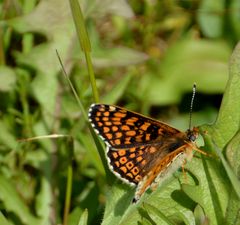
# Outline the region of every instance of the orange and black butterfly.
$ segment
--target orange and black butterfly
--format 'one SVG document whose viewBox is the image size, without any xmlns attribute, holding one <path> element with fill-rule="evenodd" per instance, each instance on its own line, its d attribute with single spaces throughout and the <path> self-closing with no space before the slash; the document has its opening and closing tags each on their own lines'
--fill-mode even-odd
<svg viewBox="0 0 240 225">
<path fill-rule="evenodd" d="M 195 141 L 198 135 L 198 129 L 196 128 L 182 132 L 164 123 L 158 121 L 113 105 L 99 104 L 92 104 L 89 110 L 89 121 L 96 132 L 103 140 L 107 146 L 107 157 L 110 168 L 119 178 L 129 184 L 137 186 L 133 202 L 137 202 L 145 191 L 150 187 L 154 186 L 168 177 L 168 175 L 174 172 L 188 160 L 192 158 L 194 149 L 204 154 L 205 153 L 197 148 Z"/>
</svg>

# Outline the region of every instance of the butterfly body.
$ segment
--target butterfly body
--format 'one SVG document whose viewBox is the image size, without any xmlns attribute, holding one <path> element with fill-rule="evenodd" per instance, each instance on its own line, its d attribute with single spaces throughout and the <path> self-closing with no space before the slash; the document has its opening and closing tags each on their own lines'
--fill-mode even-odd
<svg viewBox="0 0 240 225">
<path fill-rule="evenodd" d="M 192 159 L 192 150 L 197 147 L 194 142 L 198 133 L 196 129 L 190 130 L 186 132 L 182 132 L 166 124 L 116 106 L 101 104 L 93 104 L 89 110 L 89 119 L 96 133 L 103 139 L 107 146 L 107 151 L 106 153 L 110 168 L 117 176 L 125 182 L 131 185 L 137 186 L 133 202 L 137 202 L 145 191 L 150 187 L 155 186 L 166 178 L 175 171 L 188 160 Z"/>
</svg>

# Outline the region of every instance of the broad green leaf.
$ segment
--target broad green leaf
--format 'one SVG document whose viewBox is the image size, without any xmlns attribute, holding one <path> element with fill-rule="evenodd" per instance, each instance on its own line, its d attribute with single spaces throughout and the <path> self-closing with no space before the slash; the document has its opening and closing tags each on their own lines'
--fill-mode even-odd
<svg viewBox="0 0 240 225">
<path fill-rule="evenodd" d="M 41 33 L 46 36 L 47 40 L 44 42 L 34 47 L 30 52 L 26 53 L 15 52 L 15 56 L 17 60 L 18 64 L 29 66 L 37 71 L 37 75 L 32 84 L 32 89 L 37 99 L 45 109 L 44 116 L 47 123 L 49 125 L 53 123 L 53 116 L 55 108 L 57 88 L 57 74 L 59 71 L 60 66 L 56 54 L 56 49 L 58 50 L 63 62 L 70 62 L 68 65 L 68 71 L 73 67 L 72 60 L 73 51 L 77 49 L 78 53 L 81 51 L 77 44 L 73 41 L 76 36 L 70 12 L 70 6 L 68 1 L 49 0 L 51 1 L 41 1 L 33 11 L 27 15 L 9 20 L 8 25 L 13 27 L 13 29 L 21 33 L 30 32 L 36 32 Z M 95 61 L 95 56 L 93 53 L 93 61 L 94 65 L 108 67 L 112 65 L 122 66 L 141 62 L 146 59 L 146 54 L 141 53 L 130 49 L 120 47 L 115 49 L 105 50 L 99 56 L 98 54 Z M 84 58 L 79 56 L 77 63 Z"/>
<path fill-rule="evenodd" d="M 158 219 L 158 222 L 162 224 L 166 224 L 173 225 L 174 223 L 167 218 L 159 209 L 149 204 L 145 203 L 144 202 L 143 207 L 148 213 L 151 218 L 151 216 L 156 217 L 157 215 Z M 153 218 L 153 221 L 155 221 L 157 220 Z"/>
<path fill-rule="evenodd" d="M 213 1 L 211 0 L 202 0 L 200 4 L 200 6 L 198 10 L 198 20 L 203 32 L 206 37 L 215 38 L 219 37 L 222 35 L 224 23 L 224 16 L 222 16 L 223 11 L 224 13 L 225 8 L 225 4 L 224 0 Z"/>
<path fill-rule="evenodd" d="M 106 0 L 83 0 L 85 1 L 81 1 L 84 11 L 86 11 L 85 15 L 89 17 L 93 17 L 98 19 L 107 14 L 117 15 L 126 18 L 132 18 L 134 15 L 133 11 L 130 6 L 128 2 L 124 0 L 110 0 L 112 1 Z"/>
<path fill-rule="evenodd" d="M 68 28 L 66 25 L 70 22 L 71 17 L 70 16 L 70 9 L 67 1 L 50 0 L 48 1 L 42 1 L 35 7 L 33 11 L 21 17 L 17 17 L 9 20 L 6 22 L 19 32 L 25 33 L 26 32 L 40 32 L 44 34 L 48 35 L 49 39 L 56 35 L 56 32 L 63 29 L 63 27 Z M 56 7 L 56 3 L 57 5 L 59 7 Z"/>
<path fill-rule="evenodd" d="M 238 157 L 236 153 L 239 149 L 238 145 L 239 143 L 239 133 L 238 133 L 240 125 L 240 110 L 239 112 L 240 105 L 239 101 L 240 95 L 240 49 L 240 43 L 235 48 L 230 60 L 230 66 L 229 77 L 218 116 L 216 122 L 212 125 L 205 125 L 200 128 L 208 134 L 203 137 L 205 138 L 206 148 L 214 150 L 218 153 L 218 148 L 222 149 L 229 143 L 227 147 L 227 153 L 230 163 L 234 169 L 235 173 L 239 170 L 239 162 L 235 161 Z M 207 181 L 211 188 L 209 190 L 216 190 L 211 192 L 212 194 L 217 193 L 218 197 L 213 195 L 212 199 L 214 200 L 214 206 L 217 222 L 222 222 L 225 215 L 227 209 L 226 220 L 233 222 L 232 220 L 238 220 L 236 213 L 239 209 L 239 200 L 236 196 L 234 189 L 239 191 L 238 182 L 235 178 L 225 160 L 220 154 L 220 158 L 222 161 L 222 165 L 226 172 L 232 183 L 230 186 L 229 180 L 220 176 L 216 179 L 213 177 Z M 217 181 L 226 184 L 228 183 L 229 195 L 227 208 L 219 207 L 220 203 L 223 198 L 222 194 L 224 189 L 217 190 L 221 184 L 216 185 L 212 186 Z M 215 171 L 220 171 L 220 168 L 216 168 Z M 203 204 L 199 203 L 203 208 L 204 208 Z M 222 175 L 225 173 L 222 171 Z M 211 210 L 207 211 L 211 213 Z"/>
<path fill-rule="evenodd" d="M 194 158 L 187 166 L 187 168 L 197 179 L 197 185 L 182 184 L 182 188 L 185 193 L 192 199 L 202 207 L 207 217 L 212 225 L 216 224 L 223 224 L 224 220 L 224 217 L 226 209 L 229 196 L 229 182 L 227 178 L 226 180 L 226 175 L 223 168 L 220 163 L 215 160 L 217 159 L 210 158 L 206 159 L 202 158 L 202 160 Z"/>
<path fill-rule="evenodd" d="M 202 130 L 207 130 L 213 141 L 219 148 L 223 148 L 233 137 L 239 129 L 240 125 L 240 100 L 239 102 L 240 96 L 240 43 L 235 48 L 230 60 L 230 64 L 229 77 L 223 98 L 218 116 L 216 122 L 212 125 L 208 125 L 202 126 Z"/>
<path fill-rule="evenodd" d="M 32 50 L 26 53 L 15 52 L 15 56 L 18 64 L 26 65 L 36 70 L 37 74 L 32 84 L 32 89 L 37 99 L 45 109 L 45 120 L 50 124 L 52 124 L 54 109 L 55 111 L 57 80 L 57 74 L 59 70 L 59 63 L 56 54 L 56 48 L 60 53 L 63 61 L 70 57 L 73 46 L 69 40 L 75 36 L 74 29 L 71 18 L 68 2 L 66 1 L 51 0 L 49 1 L 41 1 L 32 12 L 24 16 L 15 18 L 8 21 L 8 25 L 13 27 L 13 29 L 21 33 L 32 32 L 36 32 L 41 33 L 46 36 L 47 40 L 49 40 L 32 48 Z"/>
<path fill-rule="evenodd" d="M 240 175 L 240 133 L 238 130 L 238 132 L 231 141 L 228 145 L 226 150 L 227 158 L 231 166 L 239 181 Z M 235 191 L 232 191 L 229 198 L 228 205 L 226 213 L 226 220 L 227 224 L 239 224 L 240 223 L 240 219 L 238 214 L 240 210 L 240 200 Z M 240 190 L 240 185 L 237 186 L 237 184 L 232 184 L 236 186 L 235 189 Z"/>
<path fill-rule="evenodd" d="M 54 115 L 56 104 L 57 92 L 57 88 L 58 82 L 56 77 L 54 74 L 50 74 L 39 72 L 31 84 L 31 87 L 36 98 L 45 110 L 42 112 L 44 117 L 45 117 L 45 120 L 49 126 L 53 123 L 54 119 Z"/>
<path fill-rule="evenodd" d="M 149 195 L 144 198 L 146 203 L 150 204 L 154 207 L 156 208 L 163 214 L 171 221 L 175 224 L 182 223 L 180 222 L 184 222 L 187 224 L 194 224 L 193 218 L 194 217 L 189 215 L 193 213 L 188 209 L 192 207 L 194 203 L 191 199 L 187 198 L 181 190 L 180 182 L 179 181 L 176 176 L 174 176 L 178 173 L 174 174 L 161 184 L 159 185 L 158 189 Z M 155 215 L 154 220 L 157 224 L 162 220 L 160 219 L 159 221 L 159 216 Z M 182 175 L 180 172 L 179 177 L 180 179 Z M 187 206 L 189 207 L 184 207 Z"/>
<path fill-rule="evenodd" d="M 125 213 L 125 211 L 131 209 L 137 207 L 134 205 L 130 206 L 131 204 L 132 197 L 134 192 L 134 189 L 125 184 L 119 184 L 119 181 L 117 181 L 112 184 L 112 187 L 107 186 L 107 191 L 106 195 L 107 195 L 106 207 L 104 213 L 102 225 L 117 224 L 115 225 L 120 224 L 120 220 L 124 217 Z"/>
<path fill-rule="evenodd" d="M 239 200 L 240 200 L 240 182 L 228 163 L 222 153 L 220 149 L 215 145 L 213 145 L 213 147 L 217 155 L 220 159 L 225 170 L 231 183 L 233 188 L 235 191 L 237 195 Z M 232 148 L 238 149 L 235 145 L 234 141 L 236 138 L 236 136 L 238 141 L 239 139 L 239 131 L 237 134 L 231 141 L 228 145 L 227 147 L 230 148 L 234 147 Z M 208 135 L 205 135 L 205 139 L 206 141 L 206 136 Z M 238 165 L 239 167 L 239 162 Z"/>
<path fill-rule="evenodd" d="M 226 211 L 225 220 L 226 224 L 236 225 L 240 224 L 239 212 L 240 208 L 240 202 L 238 197 L 234 191 L 231 191 L 230 194 L 228 204 Z"/>
<path fill-rule="evenodd" d="M 233 170 L 238 177 L 239 180 L 240 176 L 240 131 L 237 132 L 237 133 L 230 142 L 231 143 L 228 143 L 226 150 L 226 154 L 228 161 L 230 164 Z"/>
<path fill-rule="evenodd" d="M 97 49 L 93 49 L 92 55 L 93 61 L 94 66 L 98 68 L 113 67 L 122 67 L 137 64 L 146 61 L 149 57 L 144 53 L 125 47 L 114 47 L 116 48 L 106 49 L 99 48 Z"/>
<path fill-rule="evenodd" d="M 104 215 L 103 224 L 118 224 L 125 225 L 136 224 L 137 222 L 142 220 L 142 210 L 138 210 L 139 207 L 143 207 L 143 210 L 146 210 L 145 204 L 151 205 L 152 209 L 148 210 L 148 216 L 157 224 L 169 224 L 171 220 L 173 224 L 178 223 L 185 221 L 186 224 L 194 224 L 194 220 L 192 212 L 187 208 L 182 205 L 189 204 L 188 207 L 194 203 L 180 191 L 180 185 L 178 180 L 172 178 L 169 182 L 163 183 L 157 190 L 150 194 L 149 195 L 149 191 L 144 194 L 141 199 L 139 203 L 135 204 L 131 203 L 135 189 L 131 187 L 123 186 L 122 187 L 118 184 L 113 184 L 113 186 L 108 194 L 105 213 Z M 154 212 L 153 208 L 157 208 L 159 212 Z M 144 220 L 149 220 L 147 216 Z M 165 218 L 159 215 L 165 215 Z"/>
<path fill-rule="evenodd" d="M 0 198 L 2 203 L 5 207 L 6 211 L 14 213 L 21 220 L 23 224 L 33 224 L 37 225 L 42 223 L 40 223 L 41 220 L 31 214 L 29 209 L 27 206 L 20 197 L 12 183 L 2 175 L 0 175 L 0 184 L 1 182 L 0 189 Z"/>
<path fill-rule="evenodd" d="M 205 40 L 199 40 L 185 39 L 180 41 L 168 49 L 168 51 L 165 56 L 160 65 L 158 74 L 149 72 L 144 75 L 140 81 L 141 92 L 139 94 L 139 99 L 144 98 L 143 101 L 146 101 L 150 104 L 171 104 L 179 102 L 183 93 L 190 90 L 194 82 L 196 82 L 198 91 L 206 93 L 219 93 L 223 92 L 227 81 L 227 61 L 230 55 L 230 48 L 225 42 L 216 42 Z"/>
</svg>

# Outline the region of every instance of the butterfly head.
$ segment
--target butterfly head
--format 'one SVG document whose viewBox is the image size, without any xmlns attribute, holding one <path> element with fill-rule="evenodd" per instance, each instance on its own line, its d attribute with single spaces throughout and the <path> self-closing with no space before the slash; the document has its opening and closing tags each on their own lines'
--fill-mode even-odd
<svg viewBox="0 0 240 225">
<path fill-rule="evenodd" d="M 199 129 L 196 127 L 192 127 L 194 128 L 190 130 L 189 128 L 187 131 L 187 137 L 189 141 L 194 142 L 195 142 L 195 141 L 197 138 L 199 133 Z"/>
</svg>

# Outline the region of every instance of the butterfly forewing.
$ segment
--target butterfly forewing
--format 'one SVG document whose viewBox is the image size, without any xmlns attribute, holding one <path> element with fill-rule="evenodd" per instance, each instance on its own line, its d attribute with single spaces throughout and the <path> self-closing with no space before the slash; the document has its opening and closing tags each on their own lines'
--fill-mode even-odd
<svg viewBox="0 0 240 225">
<path fill-rule="evenodd" d="M 141 146 L 142 144 L 147 145 L 157 142 L 159 142 L 165 137 L 172 136 L 180 132 L 178 130 L 158 121 L 133 112 L 127 110 L 122 108 L 110 105 L 100 104 L 94 104 L 90 107 L 89 114 L 89 119 L 96 132 L 101 136 L 108 146 L 117 149 L 128 148 Z"/>
</svg>

